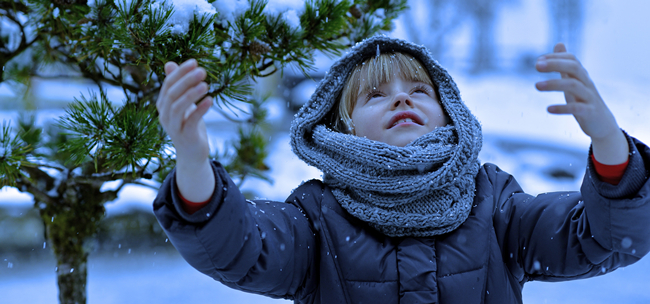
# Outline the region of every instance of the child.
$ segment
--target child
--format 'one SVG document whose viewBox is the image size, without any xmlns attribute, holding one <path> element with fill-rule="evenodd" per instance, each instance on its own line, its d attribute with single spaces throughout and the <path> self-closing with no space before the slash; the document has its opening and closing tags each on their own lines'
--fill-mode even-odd
<svg viewBox="0 0 650 304">
<path fill-rule="evenodd" d="M 208 159 L 208 144 L 202 117 L 211 104 L 208 98 L 193 106 L 206 92 L 205 71 L 192 60 L 180 65 L 166 64 L 166 78 L 157 104 L 161 123 L 177 147 L 177 167 L 164 182 L 154 203 L 155 214 L 175 247 L 194 268 L 232 288 L 276 298 L 292 299 L 297 303 L 522 303 L 522 285 L 530 280 L 559 281 L 596 276 L 636 262 L 650 250 L 650 218 L 649 147 L 621 131 L 581 64 L 560 44 L 536 63 L 540 72 L 560 72 L 563 78 L 536 83 L 540 91 L 565 91 L 566 104 L 548 107 L 550 113 L 574 115 L 584 132 L 592 138 L 589 163 L 580 192 L 547 193 L 536 196 L 525 194 L 513 177 L 491 164 L 480 165 L 477 156 L 482 144 L 481 126 L 460 99 L 460 94 L 451 77 L 423 47 L 383 36 L 364 40 L 334 64 L 309 101 L 296 115 L 291 128 L 291 147 L 300 158 L 324 172 L 323 181 L 311 180 L 298 187 L 285 202 L 246 201 L 219 163 Z"/>
</svg>

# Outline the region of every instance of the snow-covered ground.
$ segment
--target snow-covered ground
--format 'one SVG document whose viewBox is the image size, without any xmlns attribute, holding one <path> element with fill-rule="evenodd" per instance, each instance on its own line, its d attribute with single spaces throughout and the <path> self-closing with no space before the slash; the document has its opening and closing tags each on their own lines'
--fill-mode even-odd
<svg viewBox="0 0 650 304">
<path fill-rule="evenodd" d="M 222 303 L 253 304 L 290 303 L 289 301 L 264 297 L 232 290 L 196 271 L 177 255 L 132 252 L 128 255 L 125 248 L 118 257 L 103 255 L 90 257 L 88 269 L 88 304 L 175 303 Z M 616 303 L 633 304 L 650 304 L 650 293 L 647 288 L 650 277 L 650 259 L 647 258 L 627 268 L 620 269 L 608 275 L 584 280 L 556 283 L 527 283 L 524 288 L 524 304 L 612 304 Z M 11 304 L 35 303 L 50 304 L 57 303 L 56 279 L 54 274 L 55 260 L 51 258 L 26 264 L 18 264 L 0 271 L 0 294 L 2 294 L 2 303 Z"/>
<path fill-rule="evenodd" d="M 483 162 L 493 162 L 514 175 L 528 193 L 538 193 L 556 190 L 577 190 L 584 170 L 589 139 L 584 135 L 572 117 L 547 115 L 545 108 L 549 105 L 563 102 L 561 94 L 536 92 L 533 83 L 548 77 L 534 74 L 522 77 L 505 73 L 497 73 L 475 77 L 465 76 L 461 70 L 450 69 L 468 106 L 482 123 L 485 134 L 485 142 L 480 157 Z M 621 127 L 646 143 L 650 143 L 650 131 L 645 120 L 650 113 L 650 38 L 650 21 L 646 16 L 650 8 L 650 2 L 600 0 L 587 3 L 584 44 L 581 58 L 604 99 L 616 116 Z M 174 253 L 134 252 L 129 254 L 122 250 L 118 256 L 91 256 L 89 264 L 88 297 L 90 303 L 286 303 L 282 300 L 273 300 L 230 290 L 194 270 Z M 528 304 L 549 303 L 650 303 L 650 258 L 645 258 L 636 264 L 602 277 L 563 283 L 528 283 L 524 289 L 524 302 Z M 57 303 L 53 258 L 27 261 L 5 255 L 0 257 L 0 292 L 3 303 Z M 320 172 L 301 163 L 291 152 L 286 131 L 273 135 L 268 163 L 273 168 L 269 174 L 274 180 L 273 184 L 248 179 L 243 188 L 270 199 L 282 200 L 304 180 L 320 177 Z M 502 48 L 518 40 L 538 46 L 546 25 L 529 23 L 540 22 L 539 11 L 541 0 L 536 0 L 510 7 L 499 26 Z M 135 208 L 149 210 L 156 191 L 136 186 L 126 186 L 116 201 L 107 205 L 108 216 Z M 31 205 L 31 198 L 12 189 L 0 189 L 0 204 Z M 210 134 L 222 143 L 223 118 L 211 111 L 205 119 L 211 127 Z M 49 109 L 38 113 L 43 120 L 61 115 L 61 110 Z M 13 111 L 0 112 L 0 119 L 15 119 L 17 113 Z M 277 122 L 288 118 L 277 105 L 274 118 Z M 461 33 L 454 47 L 463 47 L 468 38 Z M 561 179 L 552 178 L 550 174 L 559 170 L 569 177 Z M 0 98 L 9 96 L 6 89 L 0 86 Z M 393 36 L 401 36 L 399 23 Z"/>
</svg>

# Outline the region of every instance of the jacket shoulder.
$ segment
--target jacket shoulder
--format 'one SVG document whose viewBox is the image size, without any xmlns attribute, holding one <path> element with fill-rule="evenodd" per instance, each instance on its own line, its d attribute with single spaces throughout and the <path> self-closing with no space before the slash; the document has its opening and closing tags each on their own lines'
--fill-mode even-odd
<svg viewBox="0 0 650 304">
<path fill-rule="evenodd" d="M 510 176 L 510 174 L 504 171 L 499 167 L 495 164 L 491 163 L 484 163 L 479 170 L 477 174 L 477 178 L 478 180 L 479 176 L 486 178 L 487 178 L 492 182 L 496 182 L 499 177 L 506 176 Z"/>
<path fill-rule="evenodd" d="M 476 176 L 476 187 L 477 193 L 487 193 L 495 195 L 505 191 L 513 193 L 516 192 L 522 192 L 522 189 L 513 176 L 508 173 L 493 163 L 486 163 L 481 166 Z"/>
<path fill-rule="evenodd" d="M 292 193 L 287 197 L 286 202 L 295 206 L 307 217 L 313 219 L 317 218 L 324 198 L 328 188 L 321 180 L 316 179 L 312 179 L 302 183 L 302 184 L 292 191 Z"/>
</svg>

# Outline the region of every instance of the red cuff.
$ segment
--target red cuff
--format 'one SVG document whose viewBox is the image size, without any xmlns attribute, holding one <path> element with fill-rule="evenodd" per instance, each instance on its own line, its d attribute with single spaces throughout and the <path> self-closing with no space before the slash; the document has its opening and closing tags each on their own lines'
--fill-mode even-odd
<svg viewBox="0 0 650 304">
<path fill-rule="evenodd" d="M 181 193 L 180 193 L 177 188 L 177 192 L 180 197 L 184 203 L 182 206 L 183 210 L 189 214 L 192 214 L 196 212 L 206 205 L 211 200 L 209 199 L 203 202 L 192 202 L 183 197 Z"/>
<path fill-rule="evenodd" d="M 208 200 L 204 202 L 200 202 L 198 203 L 192 202 L 186 199 L 179 194 L 184 203 L 182 206 L 184 211 L 188 213 L 188 214 L 192 214 L 198 211 L 199 210 L 209 202 L 209 200 Z"/>
<path fill-rule="evenodd" d="M 617 185 L 621 180 L 629 162 L 629 159 L 624 162 L 624 163 L 616 165 L 606 165 L 598 162 L 592 154 L 591 157 L 596 172 L 601 181 L 609 183 L 613 185 Z"/>
</svg>

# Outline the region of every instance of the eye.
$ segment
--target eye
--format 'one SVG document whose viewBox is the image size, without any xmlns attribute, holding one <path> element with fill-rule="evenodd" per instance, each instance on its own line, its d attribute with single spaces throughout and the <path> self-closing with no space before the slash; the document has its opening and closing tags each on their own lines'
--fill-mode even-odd
<svg viewBox="0 0 650 304">
<path fill-rule="evenodd" d="M 415 87 L 414 88 L 412 92 L 413 93 L 418 93 L 429 94 L 429 89 L 426 87 L 422 85 L 419 85 Z"/>
<path fill-rule="evenodd" d="M 383 96 L 381 91 L 377 90 L 378 89 L 374 89 L 370 91 L 369 91 L 367 95 L 366 96 L 366 100 L 369 100 L 373 98 L 381 97 Z"/>
</svg>

